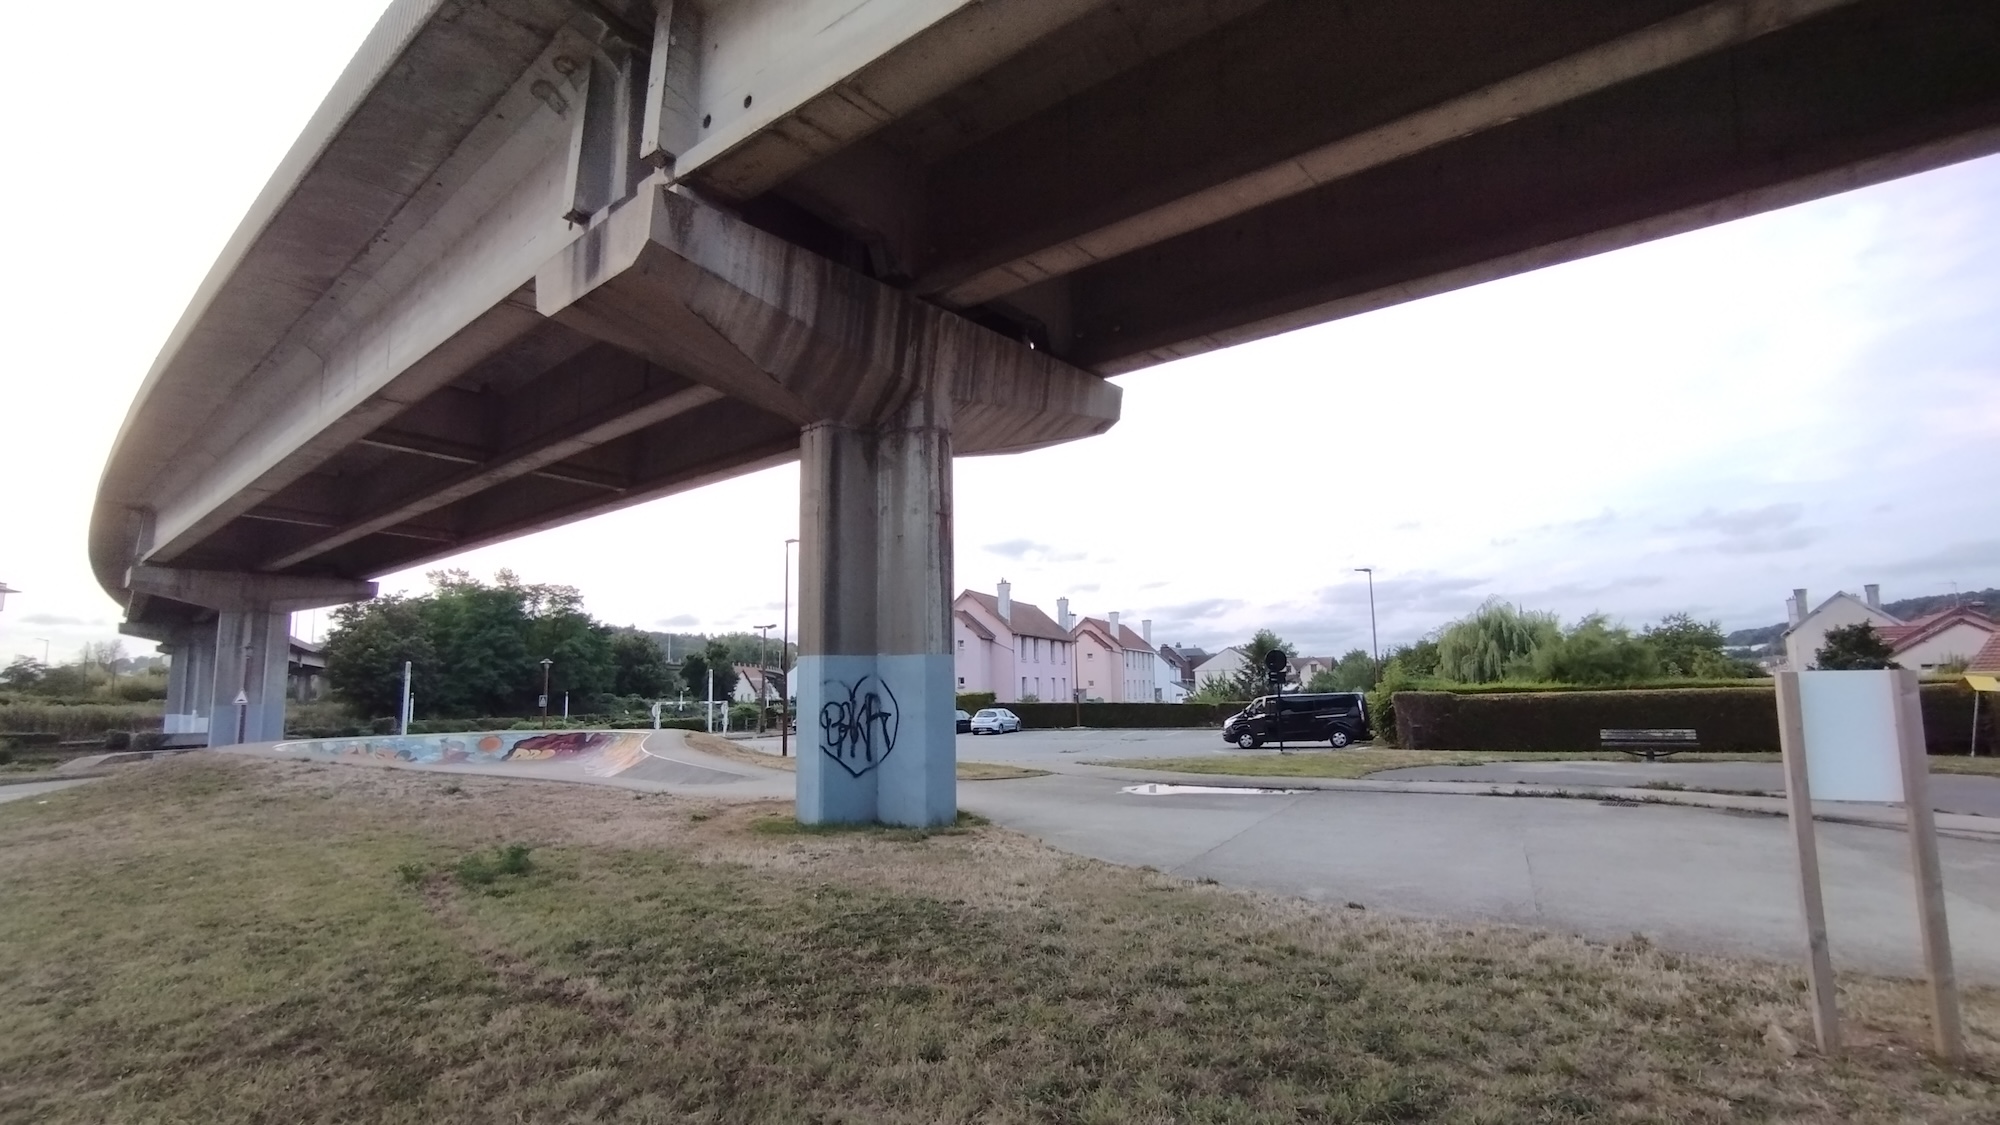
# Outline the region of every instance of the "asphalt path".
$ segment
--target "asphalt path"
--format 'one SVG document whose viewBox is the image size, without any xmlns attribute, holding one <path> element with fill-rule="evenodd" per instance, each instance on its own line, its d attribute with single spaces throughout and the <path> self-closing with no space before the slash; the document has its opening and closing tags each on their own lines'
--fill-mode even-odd
<svg viewBox="0 0 2000 1125">
<path fill-rule="evenodd" d="M 32 797 L 42 796 L 86 783 L 96 779 L 90 778 L 73 779 L 19 783 L 0 785 L 0 804 Z"/>
<path fill-rule="evenodd" d="M 962 784 L 961 806 L 1074 853 L 1338 905 L 1427 917 L 1512 923 L 1612 940 L 1639 933 L 1669 948 L 1796 961 L 1803 949 L 1793 844 L 1783 818 L 1708 809 L 1568 799 L 1313 791 L 1280 796 L 1226 795 L 1141 796 L 1123 791 L 1140 780 L 1059 774 L 1030 780 Z M 1912 976 L 1922 973 L 1907 839 L 1901 831 L 1823 822 L 1818 830 L 1834 960 L 1841 967 Z M 1952 942 L 1963 979 L 2000 984 L 2000 842 L 1941 838 Z"/>
<path fill-rule="evenodd" d="M 1427 766 L 1380 771 L 1367 776 L 1372 781 L 1463 781 L 1570 786 L 1630 787 L 1673 785 L 1695 790 L 1784 794 L 1783 768 L 1776 763 L 1675 761 L 1579 762 L 1529 762 Z M 2000 777 L 1932 773 L 1930 780 L 1931 803 L 1937 811 L 2000 818 Z"/>
</svg>

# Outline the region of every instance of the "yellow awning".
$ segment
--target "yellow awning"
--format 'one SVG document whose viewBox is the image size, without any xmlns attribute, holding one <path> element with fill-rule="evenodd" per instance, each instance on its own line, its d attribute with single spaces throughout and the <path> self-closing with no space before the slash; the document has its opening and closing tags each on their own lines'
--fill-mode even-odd
<svg viewBox="0 0 2000 1125">
<path fill-rule="evenodd" d="M 1963 678 L 1969 687 L 1976 691 L 1983 692 L 2000 692 L 2000 678 L 1990 675 L 1965 674 Z"/>
</svg>

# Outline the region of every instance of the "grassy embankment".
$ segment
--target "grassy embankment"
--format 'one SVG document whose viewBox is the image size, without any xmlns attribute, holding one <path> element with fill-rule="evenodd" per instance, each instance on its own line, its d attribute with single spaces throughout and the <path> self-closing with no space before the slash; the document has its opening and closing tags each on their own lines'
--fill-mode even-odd
<svg viewBox="0 0 2000 1125">
<path fill-rule="evenodd" d="M 0 808 L 0 1075 L 0 1118 L 56 1125 L 174 1120 L 323 1122 L 658 1121 L 1327 1122 L 1987 1122 L 2000 1098 L 2000 993 L 1966 993 L 1975 1065 L 1953 1072 L 1927 1060 L 1921 987 L 1849 975 L 1841 996 L 1852 1048 L 1836 1061 L 1813 1056 L 1802 984 L 1793 968 L 1671 954 L 1637 940 L 1609 946 L 1513 929 L 1427 923 L 1277 900 L 1076 858 L 991 826 L 912 832 L 796 833 L 785 804 L 727 805 L 612 790 L 198 755 L 139 766 L 107 781 Z"/>
</svg>

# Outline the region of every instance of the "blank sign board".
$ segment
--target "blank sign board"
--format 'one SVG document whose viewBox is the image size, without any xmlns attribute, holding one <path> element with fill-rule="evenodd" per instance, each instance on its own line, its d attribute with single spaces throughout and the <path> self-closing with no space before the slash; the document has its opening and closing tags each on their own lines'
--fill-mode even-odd
<svg viewBox="0 0 2000 1125">
<path fill-rule="evenodd" d="M 1814 671 L 1798 674 L 1809 787 L 1813 800 L 1899 803 L 1905 800 L 1896 722 L 1897 686 L 1896 671 Z"/>
</svg>

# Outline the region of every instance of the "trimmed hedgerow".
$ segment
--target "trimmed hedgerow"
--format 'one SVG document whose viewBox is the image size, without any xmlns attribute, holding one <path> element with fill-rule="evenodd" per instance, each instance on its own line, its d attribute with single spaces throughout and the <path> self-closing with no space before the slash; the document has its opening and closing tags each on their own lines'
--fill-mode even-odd
<svg viewBox="0 0 2000 1125">
<path fill-rule="evenodd" d="M 1394 698 L 1398 745 L 1408 748 L 1490 751 L 1590 751 L 1600 749 L 1600 729 L 1691 728 L 1697 731 L 1702 751 L 1776 751 L 1778 743 L 1774 689 L 1768 683 L 1760 688 L 1693 688 L 1560 692 L 1480 692 L 1400 691 Z M 1925 684 L 1921 690 L 1927 741 L 1930 753 L 1965 753 L 1971 736 L 1972 692 L 1962 684 Z M 1992 746 L 1993 729 L 1988 716 L 1982 716 L 1981 743 Z"/>
</svg>

